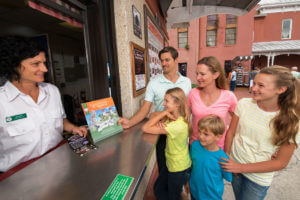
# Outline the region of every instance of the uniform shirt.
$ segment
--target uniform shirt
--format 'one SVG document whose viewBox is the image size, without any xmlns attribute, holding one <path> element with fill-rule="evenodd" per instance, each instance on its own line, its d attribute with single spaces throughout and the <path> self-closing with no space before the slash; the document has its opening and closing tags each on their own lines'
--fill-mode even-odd
<svg viewBox="0 0 300 200">
<path fill-rule="evenodd" d="M 223 178 L 231 183 L 232 180 L 232 173 L 224 171 L 220 166 L 219 161 L 224 162 L 220 157 L 227 158 L 228 160 L 228 157 L 222 149 L 220 149 L 217 151 L 209 151 L 204 148 L 201 144 L 199 140 L 192 143 L 190 153 L 192 161 L 192 170 L 189 183 L 190 183 L 190 188 L 192 196 L 197 200 L 201 199 L 206 200 L 222 200 L 222 196 L 224 191 L 224 187 Z"/>
<path fill-rule="evenodd" d="M 210 114 L 213 114 L 218 116 L 221 117 L 225 124 L 226 125 L 228 124 L 228 112 L 234 112 L 237 103 L 237 99 L 233 92 L 232 92 L 228 90 L 221 90 L 221 93 L 219 97 L 212 105 L 208 106 L 205 105 L 202 101 L 200 95 L 199 89 L 195 88 L 190 91 L 188 98 L 188 105 L 192 112 L 192 119 L 193 133 L 191 138 L 190 139 L 190 143 L 191 145 L 193 141 L 198 140 L 198 121 L 204 117 Z M 217 143 L 223 150 L 224 147 L 224 140 L 225 140 L 227 125 L 224 133 L 222 137 Z"/>
<path fill-rule="evenodd" d="M 251 98 L 244 98 L 239 101 L 236 108 L 235 113 L 239 118 L 239 120 L 232 146 L 231 153 L 233 159 L 240 163 L 254 163 L 259 162 L 266 161 L 270 160 L 272 155 L 274 154 L 278 147 L 272 144 L 272 132 L 270 128 L 270 121 L 277 115 L 279 111 L 275 112 L 267 112 L 260 109 L 257 104 L 256 101 Z M 264 173 L 244 173 L 243 175 L 252 181 L 260 185 L 265 186 L 270 186 L 275 172 L 268 172 Z M 296 142 L 299 143 L 300 141 L 300 128 L 296 137 Z"/>
<path fill-rule="evenodd" d="M 160 111 L 164 110 L 163 102 L 166 91 L 169 89 L 177 87 L 182 88 L 186 95 L 186 97 L 191 89 L 191 82 L 189 78 L 185 77 L 183 77 L 180 73 L 176 73 L 180 76 L 179 77 L 176 82 L 177 83 L 174 83 L 167 79 L 163 74 L 159 75 L 149 82 L 146 91 L 145 100 L 149 102 L 154 103 L 155 107 L 155 111 Z"/>
<path fill-rule="evenodd" d="M 0 158 L 0 171 L 6 171 L 15 166 L 21 163 L 42 155 L 49 150 L 54 147 L 62 140 L 63 124 L 63 120 L 66 116 L 62 104 L 59 91 L 56 86 L 46 83 L 39 83 L 39 95 L 37 103 L 29 96 L 19 91 L 11 82 L 7 81 L 4 86 L 0 87 Z"/>
<path fill-rule="evenodd" d="M 176 121 L 168 122 L 166 128 L 165 128 L 168 133 L 167 136 L 165 152 L 166 160 L 166 164 L 169 172 L 179 172 L 188 169 L 191 165 L 191 160 L 189 154 L 187 138 L 188 140 L 188 124 L 184 121 L 183 117 L 179 117 Z"/>
</svg>

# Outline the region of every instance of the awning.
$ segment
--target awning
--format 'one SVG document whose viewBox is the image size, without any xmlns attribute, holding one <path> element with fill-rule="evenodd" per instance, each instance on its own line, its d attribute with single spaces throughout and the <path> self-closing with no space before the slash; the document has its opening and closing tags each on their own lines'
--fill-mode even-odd
<svg viewBox="0 0 300 200">
<path fill-rule="evenodd" d="M 252 54 L 255 55 L 263 55 L 272 53 L 281 54 L 300 54 L 300 40 L 288 40 L 286 41 L 279 41 L 263 42 L 259 42 L 253 43 L 252 48 Z"/>
<path fill-rule="evenodd" d="M 164 15 L 167 16 L 167 27 L 170 28 L 173 24 L 192 21 L 194 19 L 201 18 L 199 17 L 215 14 L 230 14 L 240 16 L 245 14 L 249 12 L 252 8 L 256 6 L 259 0 L 212 0 L 207 1 L 199 0 L 159 0 L 160 8 Z"/>
</svg>

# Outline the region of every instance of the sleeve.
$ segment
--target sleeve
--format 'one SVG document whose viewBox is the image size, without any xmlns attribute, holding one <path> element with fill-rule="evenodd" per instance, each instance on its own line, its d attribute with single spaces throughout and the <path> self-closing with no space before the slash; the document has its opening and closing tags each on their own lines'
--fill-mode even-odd
<svg viewBox="0 0 300 200">
<path fill-rule="evenodd" d="M 193 90 L 191 90 L 188 95 L 187 102 L 188 107 L 191 109 L 192 107 L 192 100 Z"/>
<path fill-rule="evenodd" d="M 153 103 L 154 100 L 154 96 L 153 83 L 154 82 L 150 81 L 147 86 L 145 95 L 145 99 L 144 100 L 148 101 Z"/>
<path fill-rule="evenodd" d="M 239 118 L 242 110 L 244 99 L 242 99 L 237 103 L 234 113 L 235 113 Z"/>
<path fill-rule="evenodd" d="M 224 171 L 221 167 L 222 173 L 222 175 L 225 180 L 229 182 L 232 182 L 232 174 L 233 173 L 229 172 Z M 227 155 L 223 152 L 222 158 L 223 157 L 227 159 L 229 159 Z M 220 161 L 225 162 L 224 160 L 220 160 Z"/>
<path fill-rule="evenodd" d="M 188 88 L 186 96 L 188 96 L 188 95 L 190 92 L 192 88 L 192 84 L 189 78 L 188 79 L 187 83 L 188 81 L 187 85 L 188 84 L 187 86 Z"/>
<path fill-rule="evenodd" d="M 188 131 L 188 127 L 187 124 L 184 123 L 184 124 L 177 120 L 176 121 L 169 123 L 165 128 L 166 132 L 167 131 L 169 136 L 174 139 L 175 138 L 179 135 L 183 133 L 182 132 Z"/>
<path fill-rule="evenodd" d="M 4 109 L 0 101 L 0 111 L 1 109 L 0 115 L 0 132 L 4 131 L 2 130 L 1 129 L 4 128 L 4 121 L 5 123 L 4 116 Z"/>
<path fill-rule="evenodd" d="M 197 145 L 196 143 L 198 142 L 194 141 L 193 141 L 190 147 L 190 156 L 191 160 L 195 159 L 196 156 L 195 155 L 197 151 L 196 149 Z"/>
<path fill-rule="evenodd" d="M 230 101 L 230 106 L 229 110 L 230 112 L 234 112 L 238 101 L 237 98 L 234 93 L 230 91 L 230 96 L 231 94 Z"/>
<path fill-rule="evenodd" d="M 66 116 L 62 101 L 62 98 L 60 93 L 57 87 L 53 85 L 54 87 L 55 92 L 57 97 L 58 102 L 59 100 L 58 105 L 60 110 L 61 116 L 62 118 L 66 118 L 68 116 Z"/>
</svg>

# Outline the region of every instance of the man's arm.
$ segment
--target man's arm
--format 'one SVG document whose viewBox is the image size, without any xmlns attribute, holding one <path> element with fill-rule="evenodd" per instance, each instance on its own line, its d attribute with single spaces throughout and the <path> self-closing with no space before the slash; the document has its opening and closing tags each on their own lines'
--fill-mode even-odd
<svg viewBox="0 0 300 200">
<path fill-rule="evenodd" d="M 136 112 L 134 116 L 129 119 L 125 118 L 120 118 L 118 122 L 119 125 L 122 125 L 123 128 L 126 129 L 131 127 L 137 124 L 142 121 L 142 120 L 146 118 L 146 117 L 149 113 L 152 105 L 152 102 L 151 102 L 144 100 L 142 107 Z"/>
</svg>

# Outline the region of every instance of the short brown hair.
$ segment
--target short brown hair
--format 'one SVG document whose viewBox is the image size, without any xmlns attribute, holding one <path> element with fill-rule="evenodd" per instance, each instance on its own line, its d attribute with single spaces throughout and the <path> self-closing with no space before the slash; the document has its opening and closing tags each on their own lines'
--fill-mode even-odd
<svg viewBox="0 0 300 200">
<path fill-rule="evenodd" d="M 161 55 L 164 53 L 165 53 L 169 52 L 174 60 L 177 58 L 178 58 L 178 52 L 175 48 L 171 46 L 166 46 L 168 47 L 165 47 L 161 50 L 159 52 L 159 59 L 161 59 Z"/>
<path fill-rule="evenodd" d="M 208 115 L 198 121 L 198 130 L 200 133 L 200 130 L 207 130 L 211 131 L 214 135 L 222 135 L 225 131 L 225 125 L 223 121 L 219 116 L 215 115 Z"/>
</svg>

